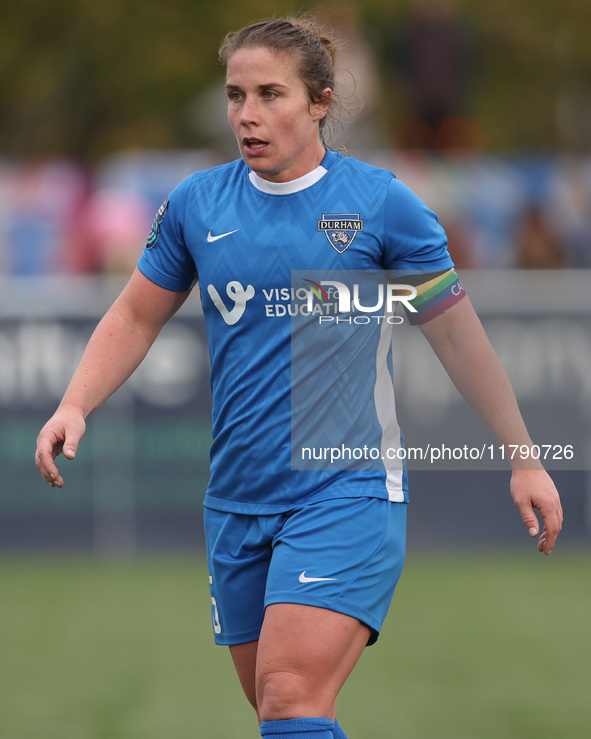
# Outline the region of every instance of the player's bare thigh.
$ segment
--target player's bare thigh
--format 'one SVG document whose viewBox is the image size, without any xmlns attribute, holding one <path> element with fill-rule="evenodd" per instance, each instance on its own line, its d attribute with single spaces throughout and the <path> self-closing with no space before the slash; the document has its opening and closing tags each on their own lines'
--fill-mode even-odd
<svg viewBox="0 0 591 739">
<path fill-rule="evenodd" d="M 257 711 L 260 720 L 275 720 L 313 716 L 326 717 L 334 720 L 338 693 L 364 650 L 370 635 L 370 629 L 355 618 L 326 609 L 296 604 L 271 604 L 267 609 L 259 641 L 233 646 L 230 650 L 245 694 Z"/>
</svg>

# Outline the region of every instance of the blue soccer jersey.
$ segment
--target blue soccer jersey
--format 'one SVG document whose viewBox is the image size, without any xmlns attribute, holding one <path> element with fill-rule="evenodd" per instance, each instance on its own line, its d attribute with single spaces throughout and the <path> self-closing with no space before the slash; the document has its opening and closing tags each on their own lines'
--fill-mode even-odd
<svg viewBox="0 0 591 739">
<path fill-rule="evenodd" d="M 176 291 L 188 290 L 198 279 L 207 332 L 211 364 L 213 440 L 211 451 L 211 476 L 204 505 L 213 509 L 265 515 L 333 497 L 371 496 L 402 502 L 407 499 L 404 465 L 375 464 L 344 469 L 325 464 L 311 469 L 294 469 L 292 457 L 292 346 L 294 313 L 323 314 L 322 298 L 330 292 L 314 275 L 346 270 L 357 273 L 390 270 L 436 273 L 454 268 L 447 250 L 447 239 L 435 215 L 391 173 L 328 151 L 320 167 L 296 181 L 272 184 L 249 171 L 242 159 L 196 174 L 179 184 L 159 211 L 138 267 L 147 278 L 164 288 Z M 355 417 L 368 426 L 367 438 L 380 447 L 399 448 L 403 443 L 396 419 L 390 360 L 391 342 L 384 322 L 364 340 L 364 379 L 354 393 Z M 425 304 L 431 312 L 438 301 L 432 287 Z M 340 373 L 337 365 L 327 376 L 327 383 Z M 454 287 L 449 275 L 444 284 Z"/>
</svg>

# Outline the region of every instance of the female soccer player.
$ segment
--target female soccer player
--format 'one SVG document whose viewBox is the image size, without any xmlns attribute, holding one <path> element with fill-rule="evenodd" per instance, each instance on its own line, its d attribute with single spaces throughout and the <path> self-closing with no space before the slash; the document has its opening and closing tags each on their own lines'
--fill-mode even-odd
<svg viewBox="0 0 591 739">
<path fill-rule="evenodd" d="M 36 461 L 43 478 L 53 487 L 64 483 L 54 461 L 61 451 L 72 460 L 85 430 L 85 418 L 122 384 L 137 367 L 160 331 L 199 281 L 209 343 L 213 397 L 213 438 L 210 481 L 205 500 L 205 521 L 215 642 L 229 646 L 244 692 L 257 712 L 262 737 L 288 739 L 344 739 L 336 718 L 337 695 L 367 644 L 375 642 L 402 569 L 405 542 L 406 478 L 404 470 L 375 465 L 292 470 L 290 451 L 292 404 L 290 313 L 304 314 L 313 287 L 321 297 L 329 293 L 311 278 L 302 294 L 292 283 L 292 273 L 317 270 L 366 272 L 404 270 L 409 276 L 408 313 L 422 330 L 457 387 L 489 426 L 501 444 L 532 445 L 508 381 L 454 272 L 443 231 L 433 213 L 390 173 L 327 150 L 322 136 L 335 107 L 334 84 L 335 44 L 310 19 L 274 19 L 255 23 L 227 36 L 220 51 L 227 70 L 228 117 L 240 150 L 239 160 L 193 175 L 178 186 L 158 212 L 146 248 L 129 283 L 97 327 L 59 407 L 39 435 Z M 362 371 L 355 374 L 358 386 L 345 407 L 379 445 L 397 448 L 402 442 L 388 385 L 389 322 L 383 321 L 362 337 Z M 558 494 L 546 471 L 515 461 L 510 490 L 530 535 L 538 535 L 537 508 L 545 521 L 537 548 L 549 555 L 561 528 L 562 514 Z M 337 361 L 321 365 L 333 384 L 361 354 L 344 346 Z"/>
</svg>

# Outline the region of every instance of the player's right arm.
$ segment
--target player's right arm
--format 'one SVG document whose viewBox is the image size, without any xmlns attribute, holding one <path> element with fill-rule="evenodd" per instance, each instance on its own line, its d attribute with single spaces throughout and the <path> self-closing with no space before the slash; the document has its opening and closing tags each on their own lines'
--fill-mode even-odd
<svg viewBox="0 0 591 739">
<path fill-rule="evenodd" d="M 122 385 L 140 364 L 166 322 L 172 317 L 185 301 L 190 291 L 176 292 L 164 289 L 147 279 L 137 268 L 123 291 L 99 323 L 92 336 L 60 404 L 52 418 L 45 424 L 38 437 L 35 461 L 44 480 L 53 487 L 62 487 L 64 481 L 53 460 L 63 451 L 65 458 L 74 459 L 80 441 L 85 432 L 85 419 Z"/>
</svg>

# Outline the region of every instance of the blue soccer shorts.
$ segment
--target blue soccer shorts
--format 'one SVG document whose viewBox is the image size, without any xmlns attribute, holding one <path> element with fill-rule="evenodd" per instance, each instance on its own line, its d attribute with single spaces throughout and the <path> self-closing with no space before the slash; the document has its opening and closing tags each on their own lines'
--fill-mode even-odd
<svg viewBox="0 0 591 739">
<path fill-rule="evenodd" d="M 266 606 L 277 603 L 295 603 L 325 608 L 357 618 L 373 631 L 368 644 L 376 642 L 404 564 L 406 537 L 406 505 L 375 498 L 338 498 L 300 507 L 286 513 L 262 516 L 237 514 L 205 508 L 205 525 L 214 635 L 217 645 L 232 645 L 258 640 Z"/>
</svg>

